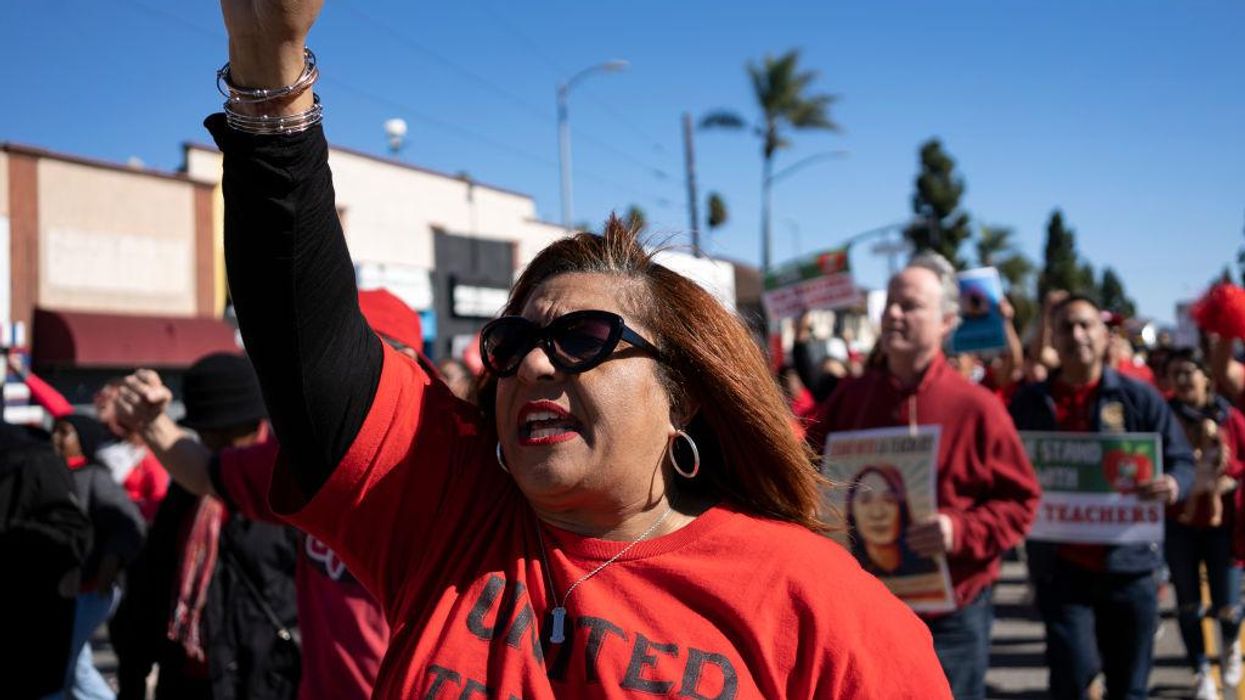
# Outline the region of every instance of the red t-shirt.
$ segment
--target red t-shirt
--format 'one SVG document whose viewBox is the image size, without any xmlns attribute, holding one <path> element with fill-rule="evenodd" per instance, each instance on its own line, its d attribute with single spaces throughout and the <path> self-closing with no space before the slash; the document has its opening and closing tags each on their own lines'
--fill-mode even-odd
<svg viewBox="0 0 1245 700">
<path fill-rule="evenodd" d="M 675 533 L 641 542 L 577 588 L 567 605 L 566 642 L 549 642 L 550 574 L 559 597 L 574 582 L 620 551 L 627 543 L 585 538 L 541 524 L 512 479 L 495 463 L 495 432 L 482 424 L 477 409 L 456 399 L 408 360 L 386 347 L 381 380 L 365 423 L 341 463 L 312 499 L 288 519 L 331 545 L 381 603 L 394 631 L 377 686 L 378 698 L 574 698 L 678 696 L 709 698 L 951 697 L 926 627 L 836 543 L 798 526 L 749 515 L 727 505 L 715 506 Z M 296 488 L 283 465 L 275 473 L 272 496 L 275 507 L 297 507 Z M 545 572 L 537 529 L 542 526 L 551 571 Z"/>
<path fill-rule="evenodd" d="M 155 515 L 169 488 L 170 476 L 156 457 L 148 450 L 144 448 L 141 459 L 121 484 L 131 499 L 138 507 L 144 518 L 150 523 L 154 521 Z"/>
<path fill-rule="evenodd" d="M 298 618 L 302 640 L 302 675 L 299 688 L 300 700 L 366 700 L 371 697 L 381 660 L 388 646 L 389 627 L 380 608 L 329 547 L 313 536 L 307 535 L 302 538 L 295 576 Z M 247 447 L 226 449 L 220 452 L 218 482 L 230 504 L 245 516 L 258 520 L 281 522 L 268 506 L 267 495 L 279 451 L 277 441 L 271 440 Z"/>
<path fill-rule="evenodd" d="M 1057 380 L 1051 384 L 1051 395 L 1054 402 L 1056 420 L 1059 430 L 1069 432 L 1091 432 L 1093 428 L 1093 409 L 1097 397 L 1100 380 L 1080 385 L 1073 385 Z M 1091 571 L 1105 571 L 1106 545 L 1063 543 L 1056 546 L 1056 555 L 1081 567 Z"/>
<path fill-rule="evenodd" d="M 1130 359 L 1119 361 L 1114 367 L 1120 374 L 1140 381 L 1148 384 L 1151 386 L 1158 386 L 1153 371 L 1144 363 L 1138 364 Z"/>
</svg>

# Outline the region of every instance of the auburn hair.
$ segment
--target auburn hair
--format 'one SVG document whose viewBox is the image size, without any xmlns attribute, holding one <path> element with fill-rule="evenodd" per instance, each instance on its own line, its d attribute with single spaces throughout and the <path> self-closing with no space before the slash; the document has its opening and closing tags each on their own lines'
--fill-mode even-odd
<svg viewBox="0 0 1245 700">
<path fill-rule="evenodd" d="M 648 339 L 660 347 L 659 376 L 673 406 L 689 401 L 699 409 L 685 429 L 696 442 L 701 456 L 700 475 L 681 488 L 711 492 L 754 514 L 795 523 L 820 533 L 839 527 L 823 520 L 822 489 L 825 482 L 816 470 L 814 453 L 793 431 L 791 414 L 761 352 L 742 321 L 695 282 L 655 262 L 637 233 L 611 214 L 602 234 L 578 233 L 550 244 L 530 263 L 513 286 L 504 315 L 519 315 L 533 292 L 546 280 L 565 273 L 595 273 L 619 276 L 622 307 L 651 334 Z M 495 413 L 496 378 L 486 374 L 480 384 L 481 409 L 490 420 Z"/>
</svg>

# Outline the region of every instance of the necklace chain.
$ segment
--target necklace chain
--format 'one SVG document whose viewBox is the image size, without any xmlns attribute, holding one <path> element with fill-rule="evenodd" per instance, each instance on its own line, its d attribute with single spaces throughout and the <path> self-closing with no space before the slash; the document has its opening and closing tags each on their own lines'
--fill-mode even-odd
<svg viewBox="0 0 1245 700">
<path fill-rule="evenodd" d="M 559 644 L 564 638 L 565 606 L 571 595 L 578 586 L 591 578 L 619 559 L 637 544 L 651 535 L 666 519 L 673 511 L 672 506 L 668 506 L 666 510 L 643 532 L 618 552 L 591 571 L 582 576 L 569 587 L 559 603 L 557 597 L 548 558 L 546 554 L 540 523 L 537 519 L 536 528 L 540 549 L 540 553 L 550 596 L 555 605 L 553 610 L 554 624 L 551 641 Z"/>
<path fill-rule="evenodd" d="M 617 553 L 591 571 L 581 577 L 570 586 L 562 598 L 561 607 L 565 607 L 567 601 L 575 588 L 613 563 L 641 541 L 653 533 L 672 512 L 672 507 L 668 506 L 664 513 L 642 533 Z"/>
</svg>

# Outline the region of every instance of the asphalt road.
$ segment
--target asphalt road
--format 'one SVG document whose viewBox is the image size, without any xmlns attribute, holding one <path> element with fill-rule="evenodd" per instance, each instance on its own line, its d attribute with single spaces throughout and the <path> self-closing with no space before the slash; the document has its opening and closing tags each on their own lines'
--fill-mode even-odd
<svg viewBox="0 0 1245 700">
<path fill-rule="evenodd" d="M 987 697 L 999 700 L 1030 698 L 1046 698 L 1047 674 L 1043 655 L 1045 646 L 1043 628 L 1036 610 L 1032 604 L 1023 563 L 1005 560 L 1001 579 L 995 591 L 996 622 L 993 629 L 991 649 L 991 666 L 987 676 Z M 1174 596 L 1169 586 L 1159 594 L 1162 619 L 1156 644 L 1154 665 L 1150 678 L 1150 698 L 1192 698 L 1193 674 L 1188 667 L 1174 614 Z"/>
</svg>

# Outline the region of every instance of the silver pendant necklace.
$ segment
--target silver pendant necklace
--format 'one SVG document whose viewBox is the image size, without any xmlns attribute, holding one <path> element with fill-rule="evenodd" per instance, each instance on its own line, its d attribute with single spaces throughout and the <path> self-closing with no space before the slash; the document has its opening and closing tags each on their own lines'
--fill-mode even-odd
<svg viewBox="0 0 1245 700">
<path fill-rule="evenodd" d="M 541 530 L 540 518 L 536 518 L 536 529 L 540 550 L 540 554 L 551 602 L 555 605 L 552 609 L 552 627 L 550 639 L 552 643 L 559 644 L 565 641 L 565 632 L 566 604 L 571 595 L 577 587 L 609 566 L 640 542 L 653 533 L 672 512 L 672 506 L 668 506 L 661 516 L 642 533 L 614 555 L 591 571 L 579 578 L 569 587 L 559 603 L 556 596 L 556 592 Z"/>
</svg>

